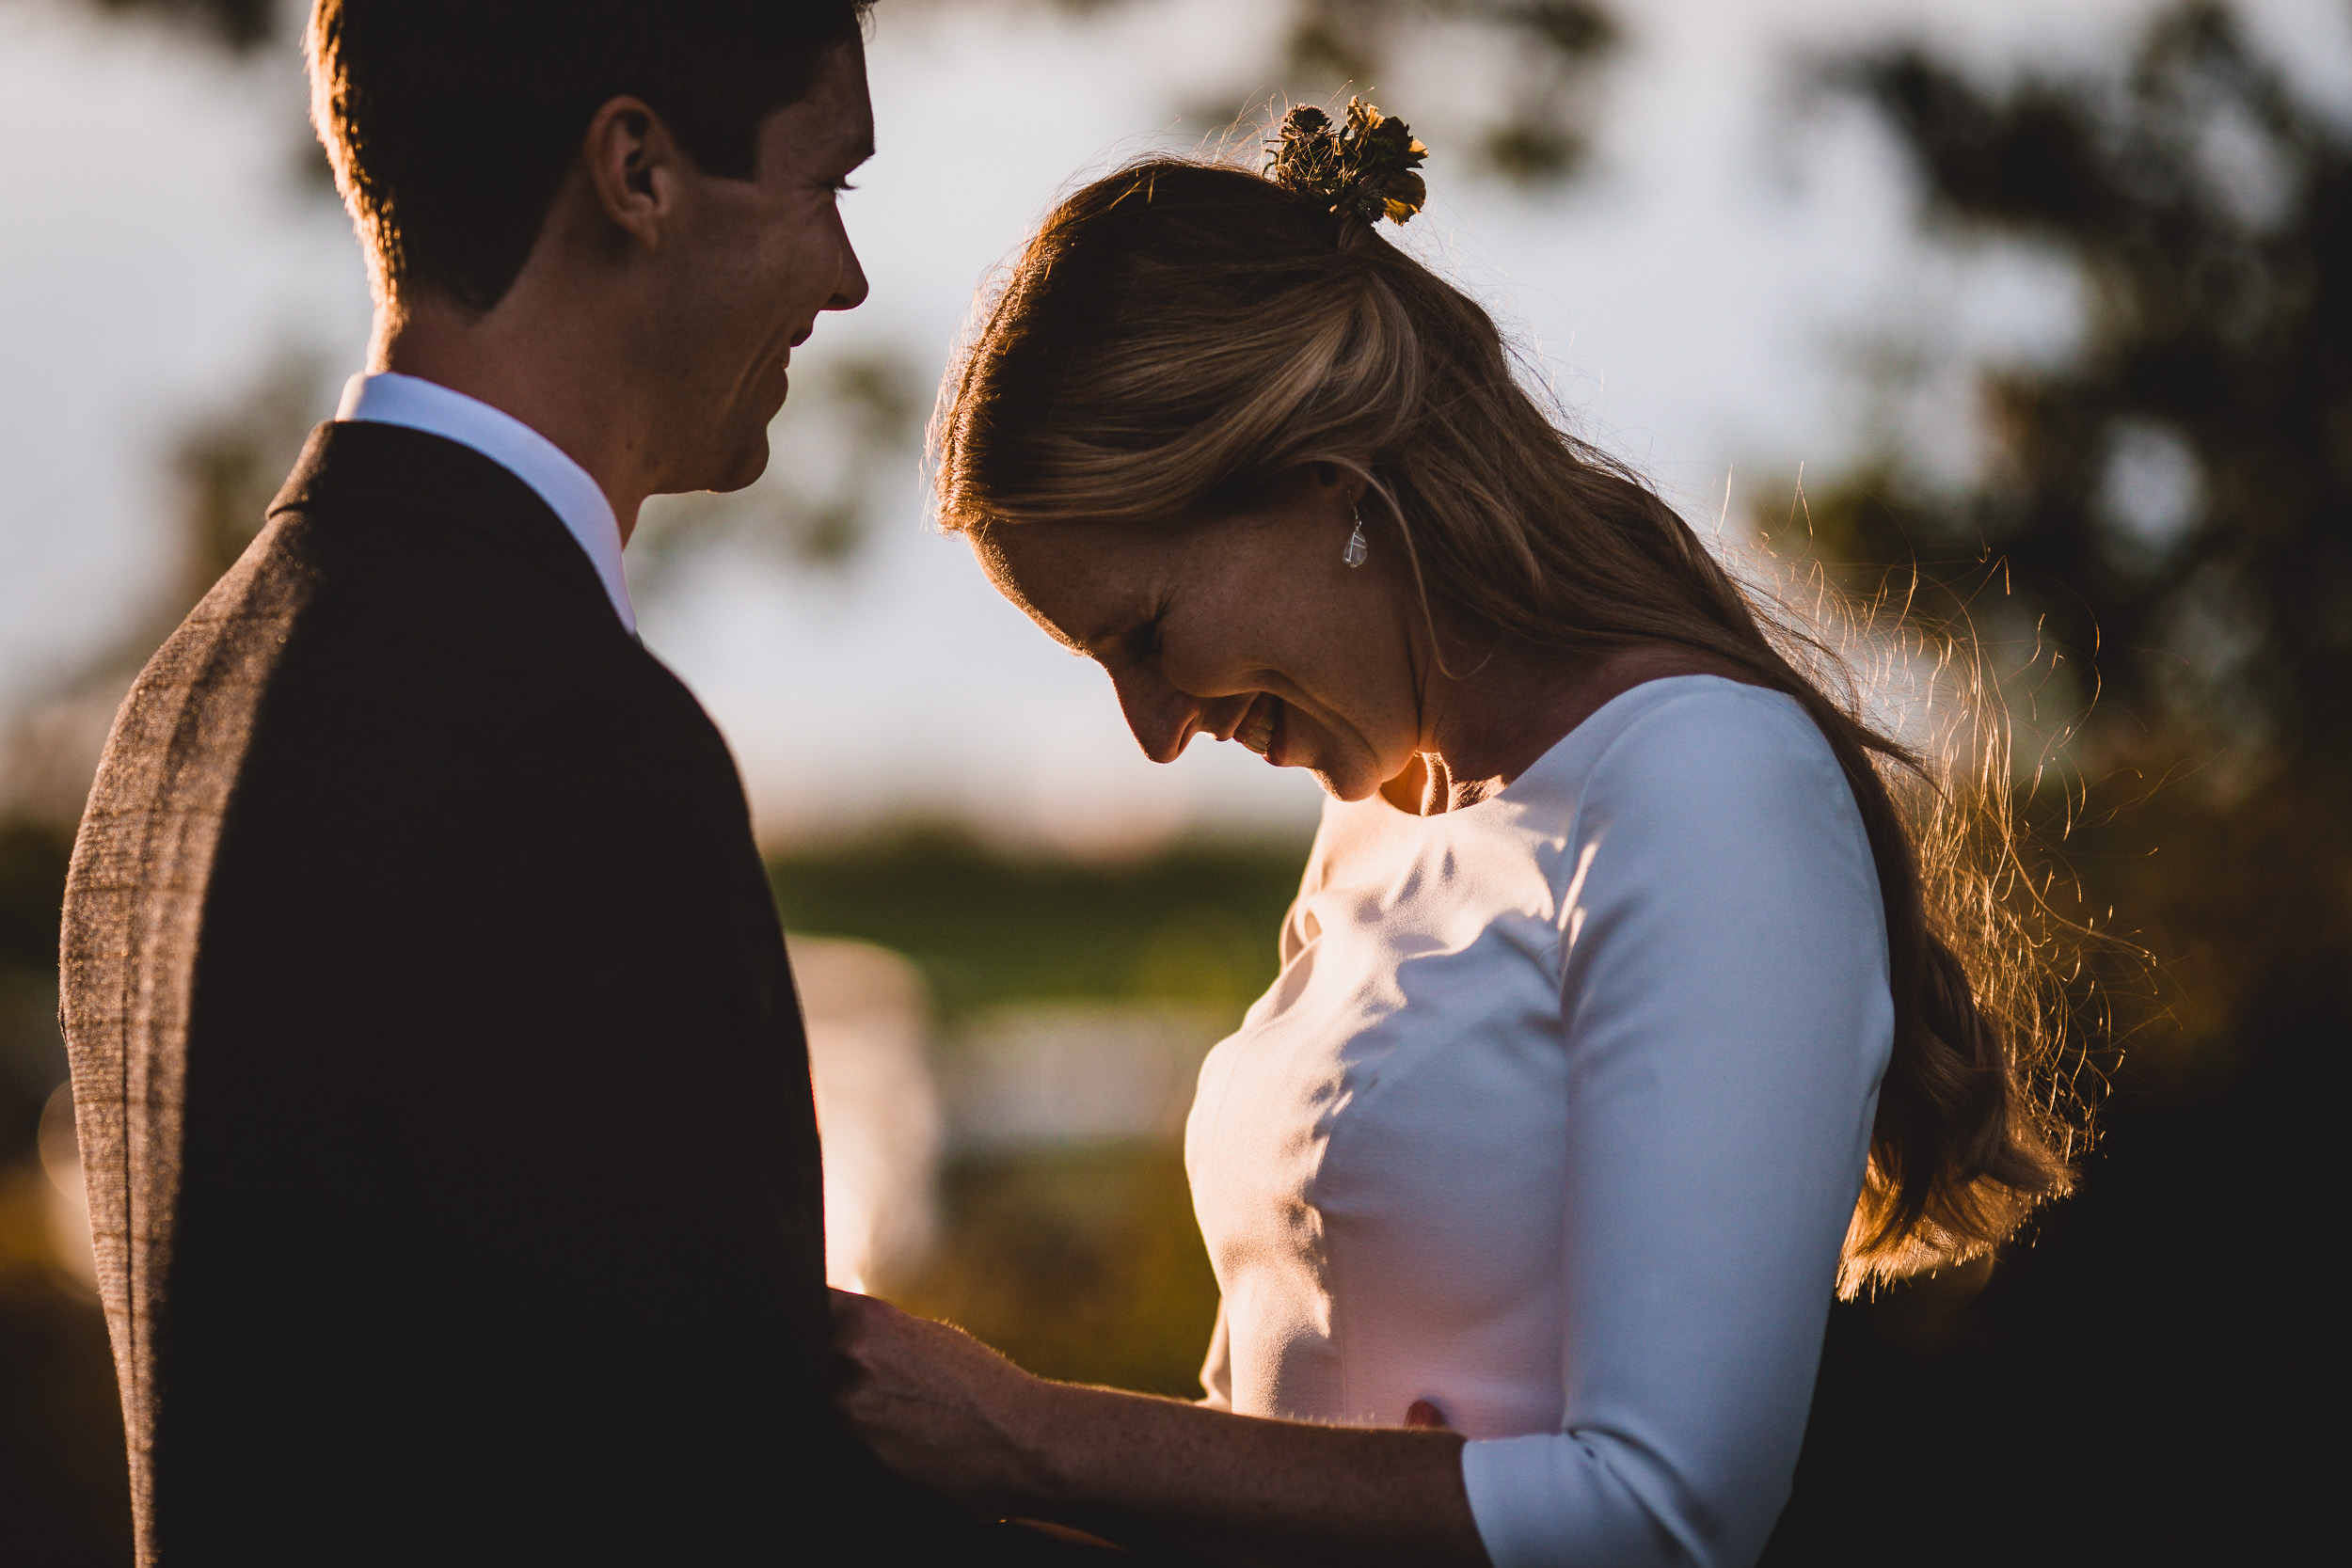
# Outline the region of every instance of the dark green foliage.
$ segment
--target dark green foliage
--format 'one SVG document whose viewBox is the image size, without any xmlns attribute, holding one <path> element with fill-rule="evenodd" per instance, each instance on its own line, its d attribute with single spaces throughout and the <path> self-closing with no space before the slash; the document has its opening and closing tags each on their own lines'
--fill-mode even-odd
<svg viewBox="0 0 2352 1568">
<path fill-rule="evenodd" d="M 2352 760 L 2352 135 L 2292 94 L 2274 67 L 2252 55 L 2223 7 L 2200 1 L 2163 16 L 2122 80 L 2035 80 L 1990 96 L 1916 51 L 1888 55 L 1856 69 L 1850 79 L 1879 104 L 1921 169 L 1936 217 L 1956 229 L 2019 235 L 2057 245 L 2082 267 L 2092 305 L 2082 353 L 2061 371 L 1997 373 L 1984 388 L 1999 455 L 1984 483 L 1963 498 L 1894 495 L 1894 505 L 1856 512 L 1855 559 L 1892 561 L 1916 551 L 1931 566 L 1994 554 L 2049 636 L 2082 654 L 2096 649 L 2106 698 L 2092 721 L 2187 726 L 2275 749 L 2281 763 L 2324 752 L 2338 766 Z M 2119 515 L 2111 493 L 2137 453 L 2181 456 L 2179 515 L 2154 533 Z"/>
<path fill-rule="evenodd" d="M 2091 307 L 2079 354 L 2058 369 L 1999 371 L 1985 386 L 1996 448 L 1981 482 L 1955 496 L 1911 483 L 1898 455 L 1815 508 L 1829 547 L 1852 561 L 1916 565 L 1949 593 L 2008 602 L 2098 679 L 2074 760 L 2089 775 L 2093 810 L 2075 826 L 2073 847 L 2093 912 L 2111 906 L 2152 944 L 2173 982 L 2172 1028 L 2153 1032 L 2144 1061 L 2199 1078 L 2190 1056 L 2238 1056 L 2254 1048 L 2248 1021 L 2290 996 L 2321 1010 L 2342 1006 L 2352 940 L 2352 846 L 2339 803 L 2352 794 L 2352 130 L 2296 98 L 2219 6 L 2196 0 L 2157 19 L 2129 71 L 2115 78 L 2030 80 L 1994 95 L 1914 51 L 1856 65 L 1846 79 L 1879 103 L 1918 165 L 1937 219 L 1963 232 L 2021 235 L 2058 246 L 2083 269 Z M 2116 495 L 2136 451 L 2172 453 L 2173 508 L 2161 528 L 2136 527 Z"/>
<path fill-rule="evenodd" d="M 736 546 L 797 569 L 844 567 L 856 559 L 920 432 L 929 394 L 911 361 L 898 351 L 883 349 L 826 361 L 814 374 L 797 371 L 794 391 L 771 429 L 772 454 L 761 480 L 741 491 L 652 498 L 629 541 L 630 579 L 640 603 L 649 603 L 668 590 L 674 573 L 688 562 L 723 546 Z"/>
<path fill-rule="evenodd" d="M 19 970 L 53 974 L 58 960 L 58 930 L 66 876 L 72 842 L 72 831 L 51 824 L 11 819 L 0 822 L 0 970 Z"/>
<path fill-rule="evenodd" d="M 1518 183 L 1530 183 L 1552 178 L 1580 163 L 1586 150 L 1582 137 L 1552 124 L 1518 120 L 1490 130 L 1482 148 L 1486 161 L 1502 177 Z"/>
<path fill-rule="evenodd" d="M 12 1248 L 0 1243 L 0 1535 L 8 1563 L 41 1568 L 118 1568 L 134 1560 L 123 1431 L 105 1325 L 95 1305 L 62 1292 L 45 1268 L 20 1263 Z M 0 1225 L 21 1220 L 25 1194 L 0 1194 Z"/>
<path fill-rule="evenodd" d="M 35 1150 L 42 1109 L 67 1071 L 54 1020 L 59 914 L 72 835 L 70 827 L 21 820 L 0 821 L 0 1559 L 66 1568 L 126 1562 L 132 1551 L 121 1420 L 103 1318 L 56 1268 L 47 1223 L 53 1195 Z"/>
<path fill-rule="evenodd" d="M 1195 1221 L 1180 1149 L 1169 1144 L 1143 1143 L 1027 1151 L 958 1163 L 944 1173 L 942 1243 L 914 1279 L 882 1281 L 881 1290 L 911 1309 L 952 1321 L 1041 1376 L 1199 1399 L 1199 1372 L 1214 1323 L 1219 1292 Z"/>
<path fill-rule="evenodd" d="M 1490 170 L 1518 184 L 1542 184 L 1575 173 L 1586 150 L 1585 127 L 1591 116 L 1590 72 L 1615 50 L 1621 36 L 1610 11 L 1590 0 L 1303 0 L 1295 7 L 1284 66 L 1297 91 L 1318 100 L 1340 88 L 1393 92 L 1401 84 L 1387 72 L 1429 47 L 1433 28 L 1455 28 L 1503 42 L 1511 65 L 1492 82 L 1486 101 L 1474 106 L 1478 132 L 1467 145 Z"/>
<path fill-rule="evenodd" d="M 1607 12 L 1587 0 L 1522 0 L 1517 4 L 1492 5 L 1492 14 L 1534 40 L 1567 56 L 1589 57 L 1604 53 L 1620 41 L 1617 26 Z"/>
<path fill-rule="evenodd" d="M 771 861 L 771 876 L 788 929 L 871 941 L 905 953 L 920 964 L 949 1018 L 991 1003 L 1041 998 L 1151 999 L 1230 1006 L 1235 1015 L 1274 979 L 1279 923 L 1297 888 L 1305 844 L 1184 846 L 1142 861 L 1098 863 L 992 851 L 952 832 L 930 832 L 882 843 L 783 854 Z"/>
<path fill-rule="evenodd" d="M 1984 385 L 1995 451 L 1980 481 L 1956 495 L 1919 484 L 1896 452 L 1813 509 L 1825 549 L 1867 571 L 1921 569 L 1933 600 L 2034 626 L 2097 674 L 2097 697 L 2072 754 L 2082 777 L 2064 849 L 2084 902 L 2155 952 L 2163 1009 L 2126 1038 L 2082 1188 L 2006 1255 L 1985 1293 L 1922 1338 L 1903 1299 L 1837 1309 L 1794 1501 L 1767 1563 L 2140 1563 L 2293 1560 L 2318 1533 L 2323 1419 L 2312 1375 L 2340 1329 L 2307 1260 L 2326 1221 L 2352 1018 L 2352 130 L 2296 98 L 2219 6 L 2198 0 L 2159 16 L 2125 72 L 2027 79 L 1994 91 L 1915 49 L 1861 61 L 1844 78 L 1878 104 L 1922 174 L 1934 219 L 1961 236 L 2014 235 L 2055 247 L 2081 267 L 2091 308 L 2078 355 L 2056 369 L 2007 369 Z M 2153 452 L 2171 504 L 2134 522 L 2128 467 Z M 2059 812 L 2046 794 L 2037 808 L 2054 837 Z"/>
<path fill-rule="evenodd" d="M 94 0 L 101 9 L 112 12 L 159 16 L 193 24 L 225 47 L 240 52 L 253 49 L 272 38 L 280 8 L 273 0 Z"/>
<path fill-rule="evenodd" d="M 40 1117 L 51 1093 L 66 1077 L 66 1063 L 55 1021 L 59 918 L 72 839 L 71 829 L 20 819 L 0 821 L 0 1180 L 10 1167 L 31 1161 Z"/>
<path fill-rule="evenodd" d="M 1496 87 L 1480 132 L 1469 144 L 1491 170 L 1518 184 L 1549 182 L 1575 173 L 1586 151 L 1587 75 L 1620 42 L 1620 31 L 1610 11 L 1593 0 L 1298 0 L 1277 70 L 1311 98 L 1349 86 L 1364 88 L 1376 83 L 1393 61 L 1408 57 L 1422 43 L 1410 35 L 1437 24 L 1457 25 L 1509 40 L 1511 68 Z M 160 16 L 190 23 L 225 48 L 243 54 L 268 42 L 278 34 L 278 8 L 267 0 L 89 0 L 108 13 Z M 1079 15 L 1099 13 L 1137 0 L 1054 0 L 1058 8 Z M 302 166 L 305 182 L 314 182 L 321 161 L 306 156 Z"/>
</svg>

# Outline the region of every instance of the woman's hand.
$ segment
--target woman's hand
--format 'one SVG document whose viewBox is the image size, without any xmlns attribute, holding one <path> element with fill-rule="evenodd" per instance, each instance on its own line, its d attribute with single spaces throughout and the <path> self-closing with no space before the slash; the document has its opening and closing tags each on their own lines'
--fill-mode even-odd
<svg viewBox="0 0 2352 1568">
<path fill-rule="evenodd" d="M 1232 1415 L 1182 1402 L 1050 1382 L 1027 1374 L 969 1336 L 857 1293 L 831 1292 L 836 1347 L 852 1365 L 837 1402 L 854 1431 L 889 1467 L 990 1516 L 1048 1521 L 1131 1545 L 1164 1546 L 1208 1562 L 1256 1565 L 1346 1564 L 1348 1568 L 1487 1568 L 1460 1475 L 1461 1437 L 1446 1430 L 1353 1429 Z M 1442 1427 L 1444 1413 L 1422 1401 L 1409 1418 L 1415 1426 Z"/>
<path fill-rule="evenodd" d="M 852 1365 L 837 1402 L 854 1430 L 886 1465 L 981 1512 L 998 1515 L 1015 1511 L 1040 1489 L 1036 1450 L 1025 1435 L 1038 1432 L 1053 1388 L 960 1330 L 912 1316 L 872 1296 L 831 1291 L 835 1346 Z"/>
</svg>

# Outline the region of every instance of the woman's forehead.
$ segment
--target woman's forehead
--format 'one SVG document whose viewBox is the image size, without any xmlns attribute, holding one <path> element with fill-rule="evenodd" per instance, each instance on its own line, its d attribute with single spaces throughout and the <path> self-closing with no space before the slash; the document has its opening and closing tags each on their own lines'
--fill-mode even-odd
<svg viewBox="0 0 2352 1568">
<path fill-rule="evenodd" d="M 1113 525 L 1051 520 L 993 524 L 975 536 L 975 546 L 984 567 L 1000 587 L 1009 583 L 1029 595 L 1090 595 L 1118 589 L 1144 570 L 1152 552 L 1149 531 Z"/>
<path fill-rule="evenodd" d="M 983 570 L 999 592 L 1064 644 L 1079 649 L 1126 630 L 1138 614 L 1148 613 L 1159 555 L 1150 531 L 1122 526 L 1063 522 L 1037 522 L 993 526 L 971 531 L 973 549 Z"/>
<path fill-rule="evenodd" d="M 972 534 L 972 551 L 997 590 L 1057 641 L 1076 650 L 1105 632 L 1105 624 L 1124 612 L 1124 600 L 1136 596 L 1135 563 L 1120 546 L 1120 529 L 1099 529 L 1063 522 L 1018 522 L 979 529 Z"/>
</svg>

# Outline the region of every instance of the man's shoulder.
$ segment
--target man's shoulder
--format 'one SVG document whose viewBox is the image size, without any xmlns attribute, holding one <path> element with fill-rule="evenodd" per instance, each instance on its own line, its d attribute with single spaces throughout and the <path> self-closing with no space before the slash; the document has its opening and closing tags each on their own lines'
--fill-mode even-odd
<svg viewBox="0 0 2352 1568">
<path fill-rule="evenodd" d="M 334 578 L 355 608 L 395 599 L 415 611 L 411 619 L 445 619 L 488 598 L 503 610 L 499 621 L 543 616 L 626 638 L 596 566 L 547 501 L 516 473 L 469 446 L 436 434 L 393 425 L 339 421 L 319 425 L 269 510 L 271 524 L 293 518 L 294 526 L 278 531 L 281 546 Z"/>
<path fill-rule="evenodd" d="M 481 453 L 436 435 L 388 425 L 332 423 L 319 427 L 272 508 L 268 526 L 254 546 L 255 582 L 285 578 L 307 584 L 301 608 L 288 627 L 280 669 L 287 681 L 321 683 L 346 695 L 389 705 L 388 718 L 420 699 L 434 706 L 511 703 L 528 691 L 540 708 L 576 699 L 683 720 L 698 712 L 690 697 L 649 660 L 621 621 L 592 562 L 554 513 L 523 481 Z"/>
<path fill-rule="evenodd" d="M 691 693 L 625 629 L 575 544 L 533 497 L 520 500 L 491 483 L 361 484 L 347 467 L 326 485 L 306 484 L 300 468 L 263 531 L 150 660 L 122 706 L 93 802 L 127 810 L 176 803 L 193 788 L 225 807 L 228 792 L 278 780 L 291 788 L 373 795 L 408 784 L 435 789 L 459 780 L 495 788 L 501 779 L 614 780 L 737 787 L 727 748 Z M 571 551 L 584 583 L 564 575 L 562 551 Z"/>
</svg>

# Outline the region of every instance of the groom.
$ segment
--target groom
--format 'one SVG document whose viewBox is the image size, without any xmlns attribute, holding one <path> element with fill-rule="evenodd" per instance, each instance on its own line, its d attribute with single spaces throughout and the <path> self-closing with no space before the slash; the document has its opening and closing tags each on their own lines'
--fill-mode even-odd
<svg viewBox="0 0 2352 1568">
<path fill-rule="evenodd" d="M 318 0 L 310 36 L 315 120 L 368 255 L 377 309 L 370 365 L 310 441 L 257 541 L 154 657 L 123 706 L 86 814 L 68 895 L 63 1005 L 103 1288 L 124 1399 L 141 1562 L 178 1564 L 984 1561 L 1045 1550 L 1024 1532 L 975 1526 L 880 1470 L 832 1414 L 818 1142 L 794 987 L 731 756 L 693 698 L 638 641 L 620 554 L 649 494 L 743 486 L 762 472 L 792 348 L 867 293 L 835 196 L 873 146 L 857 0 Z"/>
</svg>

